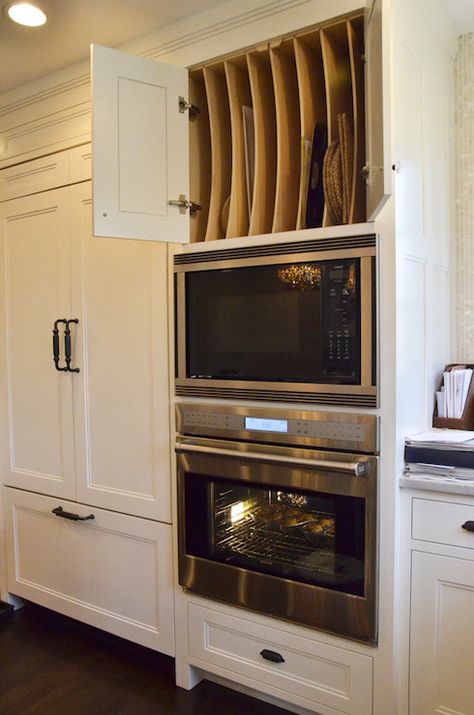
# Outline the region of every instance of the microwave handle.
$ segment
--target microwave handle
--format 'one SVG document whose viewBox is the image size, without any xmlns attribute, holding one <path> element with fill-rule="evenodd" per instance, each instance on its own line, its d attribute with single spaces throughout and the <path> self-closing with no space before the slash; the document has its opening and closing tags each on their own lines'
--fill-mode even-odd
<svg viewBox="0 0 474 715">
<path fill-rule="evenodd" d="M 272 462 L 302 466 L 310 468 L 348 473 L 354 476 L 363 476 L 368 473 L 369 467 L 369 463 L 366 459 L 356 462 L 348 462 L 328 460 L 308 459 L 299 459 L 295 457 L 259 452 L 250 452 L 199 445 L 185 444 L 179 441 L 176 446 L 176 452 L 197 452 L 221 456 L 237 457 L 244 460 Z"/>
</svg>

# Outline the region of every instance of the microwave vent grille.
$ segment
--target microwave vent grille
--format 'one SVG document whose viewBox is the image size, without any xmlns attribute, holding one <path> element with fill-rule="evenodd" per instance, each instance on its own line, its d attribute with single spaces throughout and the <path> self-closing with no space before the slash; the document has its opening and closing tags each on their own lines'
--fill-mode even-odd
<svg viewBox="0 0 474 715">
<path fill-rule="evenodd" d="M 175 391 L 177 396 L 199 397 L 206 398 L 220 398 L 254 400 L 300 403 L 323 404 L 341 406 L 351 406 L 377 408 L 377 395 L 357 395 L 345 393 L 326 393 L 290 391 L 281 392 L 272 390 L 256 389 L 249 390 L 236 388 L 218 388 L 181 385 L 176 385 Z"/>
<path fill-rule="evenodd" d="M 242 248 L 232 248 L 179 254 L 174 257 L 174 264 L 179 265 L 245 258 L 272 256 L 324 251 L 331 251 L 347 249 L 367 248 L 376 247 L 376 235 L 372 235 L 329 238 L 286 243 L 249 246 Z"/>
</svg>

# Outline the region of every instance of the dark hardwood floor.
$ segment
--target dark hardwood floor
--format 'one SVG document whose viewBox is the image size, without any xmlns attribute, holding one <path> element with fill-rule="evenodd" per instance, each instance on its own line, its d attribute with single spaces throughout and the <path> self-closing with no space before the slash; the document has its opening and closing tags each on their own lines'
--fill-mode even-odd
<svg viewBox="0 0 474 715">
<path fill-rule="evenodd" d="M 267 704 L 207 681 L 203 681 L 190 692 L 174 686 L 174 660 L 169 658 L 28 603 L 11 617 L 0 622 L 0 715 L 77 715 L 85 713 L 89 715 L 161 715 L 165 714 L 190 715 L 285 715 L 287 711 Z"/>
</svg>

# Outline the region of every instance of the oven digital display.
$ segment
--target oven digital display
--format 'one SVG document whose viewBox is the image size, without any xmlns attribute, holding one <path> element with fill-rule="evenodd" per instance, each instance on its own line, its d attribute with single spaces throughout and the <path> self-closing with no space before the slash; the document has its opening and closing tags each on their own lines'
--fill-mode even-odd
<svg viewBox="0 0 474 715">
<path fill-rule="evenodd" d="M 245 417 L 245 429 L 284 433 L 288 433 L 288 421 L 286 420 Z"/>
</svg>

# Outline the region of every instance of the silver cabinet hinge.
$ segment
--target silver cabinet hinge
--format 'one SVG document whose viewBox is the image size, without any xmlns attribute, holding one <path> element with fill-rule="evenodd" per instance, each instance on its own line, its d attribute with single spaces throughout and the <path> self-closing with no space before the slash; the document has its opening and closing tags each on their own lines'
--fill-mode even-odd
<svg viewBox="0 0 474 715">
<path fill-rule="evenodd" d="M 191 103 L 186 102 L 185 98 L 179 95 L 179 112 L 184 113 L 187 109 L 189 112 L 189 119 L 194 119 L 200 112 L 200 108 L 195 105 Z"/>
<path fill-rule="evenodd" d="M 169 200 L 168 203 L 170 205 L 179 207 L 180 214 L 185 214 L 189 208 L 190 216 L 194 215 L 197 211 L 201 210 L 201 206 L 193 202 L 186 199 L 185 195 L 180 194 L 178 200 Z"/>
</svg>

